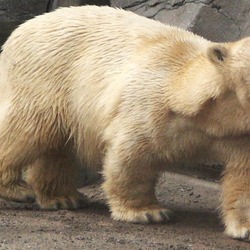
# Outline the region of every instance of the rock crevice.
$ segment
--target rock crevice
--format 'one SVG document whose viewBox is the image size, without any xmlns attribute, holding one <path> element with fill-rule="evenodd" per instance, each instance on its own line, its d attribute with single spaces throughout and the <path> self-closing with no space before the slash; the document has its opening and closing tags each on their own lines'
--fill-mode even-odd
<svg viewBox="0 0 250 250">
<path fill-rule="evenodd" d="M 124 8 L 124 9 L 132 11 L 136 13 L 168 24 L 173 25 L 190 30 L 208 39 L 219 42 L 229 41 L 233 41 L 250 35 L 250 0 L 237 0 L 239 1 L 231 0 L 166 0 L 168 1 L 160 0 L 111 0 L 111 6 Z"/>
</svg>

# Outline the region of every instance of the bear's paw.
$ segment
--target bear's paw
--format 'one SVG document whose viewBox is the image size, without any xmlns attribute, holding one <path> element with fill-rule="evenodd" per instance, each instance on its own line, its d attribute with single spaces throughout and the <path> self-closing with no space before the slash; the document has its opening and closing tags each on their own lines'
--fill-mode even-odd
<svg viewBox="0 0 250 250">
<path fill-rule="evenodd" d="M 154 223 L 162 223 L 169 222 L 174 216 L 173 212 L 167 208 L 159 207 L 152 206 L 152 207 L 141 208 L 123 209 L 119 211 L 120 210 L 113 210 L 111 215 L 114 220 L 120 221 L 124 221 L 128 222 L 145 224 Z"/>
<path fill-rule="evenodd" d="M 241 225 L 237 223 L 230 223 L 226 228 L 226 234 L 231 237 L 235 239 L 241 240 L 249 242 L 250 240 L 250 227 L 244 226 L 246 225 Z"/>
<path fill-rule="evenodd" d="M 10 185 L 0 185 L 0 197 L 11 201 L 25 203 L 33 203 L 36 199 L 35 195 L 31 187 L 26 183 L 22 181 L 18 181 L 20 182 L 14 182 Z"/>
<path fill-rule="evenodd" d="M 88 202 L 87 198 L 83 195 L 81 193 L 77 192 L 76 194 L 72 195 L 55 197 L 51 198 L 45 197 L 39 199 L 38 197 L 37 202 L 41 209 L 48 210 L 71 210 L 83 208 L 87 206 Z"/>
</svg>

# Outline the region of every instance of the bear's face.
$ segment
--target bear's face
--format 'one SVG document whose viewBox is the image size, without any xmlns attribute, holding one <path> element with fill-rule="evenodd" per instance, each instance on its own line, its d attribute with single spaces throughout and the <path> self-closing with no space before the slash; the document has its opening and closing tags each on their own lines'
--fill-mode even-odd
<svg viewBox="0 0 250 250">
<path fill-rule="evenodd" d="M 210 81 L 210 85 L 204 88 L 204 97 L 202 101 L 200 101 L 201 105 L 200 108 L 194 118 L 195 124 L 198 125 L 199 129 L 204 130 L 209 134 L 216 137 L 241 136 L 246 134 L 250 134 L 250 38 L 246 38 L 234 43 L 220 44 L 215 44 L 210 46 L 207 51 L 207 57 L 213 70 L 213 75 L 211 74 L 212 78 L 215 72 L 217 76 L 214 81 Z"/>
<path fill-rule="evenodd" d="M 222 75 L 223 79 L 223 84 L 225 88 L 236 93 L 237 97 L 239 97 L 239 101 L 246 104 L 246 102 L 242 98 L 243 91 L 245 98 L 250 97 L 250 37 L 236 42 L 224 44 L 215 44 L 208 48 L 208 57 L 212 63 L 218 70 L 218 72 Z"/>
<path fill-rule="evenodd" d="M 229 60 L 230 66 L 232 69 L 232 76 L 231 74 L 232 82 L 232 86 L 234 87 L 236 94 L 239 99 L 240 103 L 246 108 L 250 107 L 250 38 L 246 38 L 234 43 L 232 43 L 231 52 L 231 59 Z"/>
</svg>

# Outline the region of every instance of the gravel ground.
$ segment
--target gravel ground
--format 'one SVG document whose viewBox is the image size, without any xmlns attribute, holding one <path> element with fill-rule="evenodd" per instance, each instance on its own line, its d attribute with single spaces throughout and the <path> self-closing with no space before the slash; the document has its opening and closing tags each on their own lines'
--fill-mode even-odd
<svg viewBox="0 0 250 250">
<path fill-rule="evenodd" d="M 92 249 L 114 250 L 121 249 L 137 249 L 145 250 L 149 249 L 160 250 L 169 249 L 173 250 L 188 249 L 195 249 L 199 250 L 208 249 L 230 250 L 243 249 L 250 249 L 250 243 L 241 242 L 227 238 L 223 233 L 223 227 L 220 222 L 217 208 L 219 203 L 219 189 L 218 184 L 191 178 L 181 175 L 167 174 L 160 179 L 157 190 L 157 194 L 161 203 L 167 206 L 176 212 L 176 217 L 175 222 L 162 225 L 139 225 L 113 221 L 111 220 L 110 215 L 101 191 L 99 185 L 91 185 L 81 189 L 93 202 L 88 208 L 76 211 L 41 211 L 34 205 L 28 205 L 9 202 L 0 199 L 0 249 L 34 249 L 38 250 L 53 249 Z"/>
</svg>

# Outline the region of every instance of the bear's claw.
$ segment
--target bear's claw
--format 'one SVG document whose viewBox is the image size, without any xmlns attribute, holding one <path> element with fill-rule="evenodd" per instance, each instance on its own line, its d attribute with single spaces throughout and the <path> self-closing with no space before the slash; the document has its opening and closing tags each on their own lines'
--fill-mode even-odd
<svg viewBox="0 0 250 250">
<path fill-rule="evenodd" d="M 76 194 L 78 195 L 64 196 L 60 197 L 56 197 L 52 199 L 47 199 L 45 198 L 38 200 L 38 203 L 41 209 L 50 210 L 70 210 L 79 209 L 85 207 L 86 207 L 88 202 L 86 197 L 79 193 Z"/>
<path fill-rule="evenodd" d="M 170 221 L 173 217 L 173 212 L 165 208 L 158 207 L 158 208 L 152 207 L 154 208 L 136 209 L 128 209 L 121 211 L 113 211 L 112 213 L 112 217 L 114 220 L 125 221 L 135 223 L 140 223 L 144 224 L 153 223 L 162 223 Z"/>
<path fill-rule="evenodd" d="M 226 234 L 231 237 L 238 240 L 245 241 L 249 242 L 250 240 L 250 229 L 248 227 L 242 226 L 229 225 L 226 229 Z"/>
<path fill-rule="evenodd" d="M 36 199 L 35 195 L 32 189 L 29 185 L 24 182 L 18 182 L 9 186 L 0 186 L 0 197 L 14 202 L 27 203 L 33 203 Z"/>
</svg>

